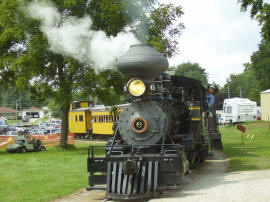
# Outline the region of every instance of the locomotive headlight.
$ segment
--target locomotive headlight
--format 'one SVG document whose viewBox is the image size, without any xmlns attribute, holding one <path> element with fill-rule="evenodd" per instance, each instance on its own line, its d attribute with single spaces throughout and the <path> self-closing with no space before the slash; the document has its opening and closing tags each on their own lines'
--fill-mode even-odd
<svg viewBox="0 0 270 202">
<path fill-rule="evenodd" d="M 128 89 L 130 94 L 136 97 L 138 97 L 144 94 L 146 90 L 146 87 L 143 81 L 138 79 L 131 79 L 128 83 Z"/>
</svg>

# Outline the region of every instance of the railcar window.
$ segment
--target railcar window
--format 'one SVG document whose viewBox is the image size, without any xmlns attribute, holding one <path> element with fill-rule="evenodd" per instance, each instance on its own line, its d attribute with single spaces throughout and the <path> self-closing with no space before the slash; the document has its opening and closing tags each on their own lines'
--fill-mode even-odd
<svg viewBox="0 0 270 202">
<path fill-rule="evenodd" d="M 79 115 L 79 121 L 82 122 L 83 122 L 83 116 L 81 115 Z"/>
<path fill-rule="evenodd" d="M 75 119 L 76 123 L 78 120 L 77 119 L 77 115 L 75 115 Z"/>
</svg>

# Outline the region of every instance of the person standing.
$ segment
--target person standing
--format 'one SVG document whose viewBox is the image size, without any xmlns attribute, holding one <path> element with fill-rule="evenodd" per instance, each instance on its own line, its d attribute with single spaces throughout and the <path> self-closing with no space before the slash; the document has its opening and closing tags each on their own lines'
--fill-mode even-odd
<svg viewBox="0 0 270 202">
<path fill-rule="evenodd" d="M 206 105 L 207 112 L 210 112 L 211 110 L 211 108 L 214 102 L 214 94 L 213 96 L 214 92 L 214 88 L 211 84 L 209 87 L 208 85 L 208 89 L 206 93 L 206 101 L 207 107 Z"/>
</svg>

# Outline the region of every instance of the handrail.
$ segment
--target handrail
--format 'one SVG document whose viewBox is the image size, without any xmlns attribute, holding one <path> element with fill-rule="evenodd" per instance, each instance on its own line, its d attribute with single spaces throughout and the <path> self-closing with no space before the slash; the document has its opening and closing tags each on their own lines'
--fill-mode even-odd
<svg viewBox="0 0 270 202">
<path fill-rule="evenodd" d="M 126 148 L 130 148 L 131 150 L 131 154 L 133 154 L 136 149 L 137 152 L 140 148 L 151 147 L 159 147 L 164 148 L 170 146 L 168 147 L 172 147 L 175 146 L 177 151 L 181 151 L 179 150 L 184 149 L 184 146 L 179 144 L 149 144 L 141 145 L 143 144 L 139 144 L 137 145 L 117 145 L 117 147 Z M 106 145 L 89 145 L 88 148 L 88 157 L 94 158 L 94 148 L 99 148 L 106 147 Z M 161 150 L 161 154 L 164 155 L 164 150 L 163 148 L 163 153 Z"/>
</svg>

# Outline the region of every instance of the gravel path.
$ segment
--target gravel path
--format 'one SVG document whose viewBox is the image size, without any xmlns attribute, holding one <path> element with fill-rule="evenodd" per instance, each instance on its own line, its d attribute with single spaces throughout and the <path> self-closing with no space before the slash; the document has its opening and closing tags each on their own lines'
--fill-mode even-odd
<svg viewBox="0 0 270 202">
<path fill-rule="evenodd" d="M 182 188 L 175 190 L 166 191 L 162 196 L 162 198 L 149 200 L 152 202 L 165 202 L 175 201 L 188 202 L 207 201 L 229 202 L 233 201 L 238 202 L 245 202 L 270 201 L 270 191 L 268 187 L 270 184 L 270 170 L 257 171 L 241 172 L 225 173 L 228 166 L 228 162 L 222 152 L 212 152 L 207 159 L 190 174 L 184 177 L 184 182 Z M 78 202 L 101 201 L 105 199 L 105 192 L 96 190 L 92 191 L 79 190 L 79 191 L 65 197 L 52 201 L 55 202 Z"/>
<path fill-rule="evenodd" d="M 211 154 L 207 160 L 203 163 L 190 175 L 185 178 L 184 184 L 181 190 L 177 191 L 168 191 L 162 199 L 152 199 L 151 202 L 161 202 L 165 201 L 168 202 L 172 201 L 191 202 L 203 201 L 210 202 L 254 202 L 263 201 L 265 202 L 270 201 L 270 190 L 268 189 L 270 182 L 270 170 L 256 171 L 241 172 L 237 172 L 225 173 L 228 163 L 223 154 L 224 153 L 216 152 Z"/>
</svg>

